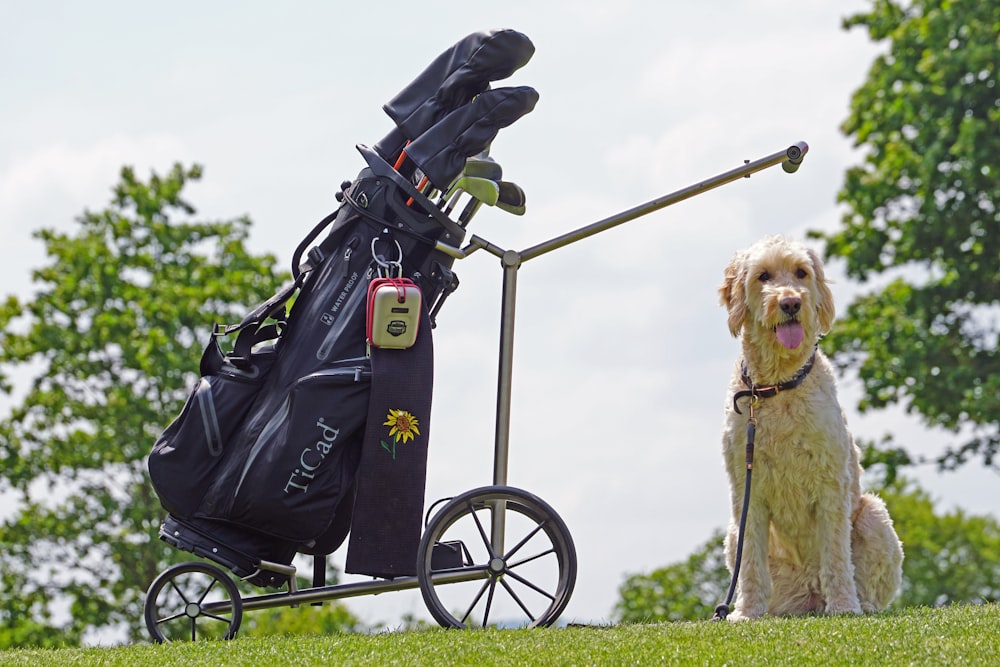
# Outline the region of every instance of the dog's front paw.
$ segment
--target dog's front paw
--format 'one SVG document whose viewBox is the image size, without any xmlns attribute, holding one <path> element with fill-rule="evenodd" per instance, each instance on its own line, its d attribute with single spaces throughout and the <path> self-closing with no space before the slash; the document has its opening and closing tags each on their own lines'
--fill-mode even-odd
<svg viewBox="0 0 1000 667">
<path fill-rule="evenodd" d="M 733 622 L 740 622 L 760 618 L 765 615 L 767 611 L 766 606 L 738 606 L 727 616 L 727 620 Z"/>
<path fill-rule="evenodd" d="M 834 615 L 846 615 L 851 614 L 858 615 L 863 613 L 862 607 L 857 599 L 851 600 L 832 600 L 826 604 L 825 614 Z"/>
<path fill-rule="evenodd" d="M 876 612 L 880 609 L 870 602 L 866 601 L 861 603 L 861 609 L 862 613 L 866 614 Z"/>
</svg>

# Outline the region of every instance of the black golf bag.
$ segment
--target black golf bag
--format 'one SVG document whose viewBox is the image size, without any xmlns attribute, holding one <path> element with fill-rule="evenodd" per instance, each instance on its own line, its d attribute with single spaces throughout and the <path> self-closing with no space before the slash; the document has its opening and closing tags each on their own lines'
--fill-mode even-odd
<svg viewBox="0 0 1000 667">
<path fill-rule="evenodd" d="M 462 172 L 469 157 L 486 151 L 498 131 L 532 109 L 538 96 L 530 87 L 489 89 L 489 81 L 508 76 L 529 60 L 534 48 L 523 34 L 507 30 L 471 34 L 444 53 L 384 108 L 397 125 L 374 149 L 358 147 L 368 166 L 337 195 L 343 204 L 309 233 L 293 254 L 293 283 L 254 310 L 240 324 L 215 327 L 200 364 L 201 375 L 183 409 L 155 443 L 148 461 L 150 480 L 168 514 L 159 536 L 174 546 L 218 562 L 257 585 L 280 586 L 289 580 L 280 567 L 269 571 L 267 564 L 288 565 L 297 552 L 322 556 L 334 552 L 350 534 L 346 571 L 383 577 L 415 574 L 416 552 L 420 537 L 433 376 L 432 320 L 458 282 L 451 269 L 453 258 L 435 245 L 460 246 L 466 232 L 414 186 L 423 177 L 442 192 Z"/>
</svg>

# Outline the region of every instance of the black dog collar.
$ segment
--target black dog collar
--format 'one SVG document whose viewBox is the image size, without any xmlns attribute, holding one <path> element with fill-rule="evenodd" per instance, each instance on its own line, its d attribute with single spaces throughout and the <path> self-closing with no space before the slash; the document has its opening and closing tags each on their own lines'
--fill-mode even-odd
<svg viewBox="0 0 1000 667">
<path fill-rule="evenodd" d="M 789 380 L 775 385 L 765 386 L 755 386 L 749 375 L 745 360 L 741 365 L 741 380 L 748 389 L 734 393 L 733 406 L 737 414 L 743 414 L 738 406 L 738 400 L 748 397 L 755 398 L 769 398 L 777 395 L 782 391 L 792 389 L 800 385 L 809 374 L 814 364 L 817 347 L 813 351 L 805 365 Z"/>
</svg>

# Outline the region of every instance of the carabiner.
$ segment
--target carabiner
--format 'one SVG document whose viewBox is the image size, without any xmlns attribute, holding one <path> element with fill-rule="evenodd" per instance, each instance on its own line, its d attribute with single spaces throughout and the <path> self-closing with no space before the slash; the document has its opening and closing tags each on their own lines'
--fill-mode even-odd
<svg viewBox="0 0 1000 667">
<path fill-rule="evenodd" d="M 400 244 L 395 239 L 391 239 L 396 247 L 398 255 L 398 259 L 394 260 L 387 260 L 377 253 L 376 248 L 376 244 L 380 239 L 380 237 L 373 237 L 371 244 L 371 251 L 373 259 L 378 267 L 378 272 L 380 277 L 402 277 L 402 264 L 403 254 Z"/>
</svg>

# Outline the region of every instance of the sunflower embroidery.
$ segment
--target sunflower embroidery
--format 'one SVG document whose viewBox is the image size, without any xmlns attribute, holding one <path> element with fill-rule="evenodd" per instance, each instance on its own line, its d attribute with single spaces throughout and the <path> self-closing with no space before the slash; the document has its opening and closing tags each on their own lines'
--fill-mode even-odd
<svg viewBox="0 0 1000 667">
<path fill-rule="evenodd" d="M 413 440 L 415 436 L 421 435 L 418 428 L 419 424 L 417 418 L 407 411 L 401 410 L 390 409 L 386 420 L 383 425 L 390 426 L 389 436 L 391 439 L 391 444 L 381 440 L 381 446 L 388 452 L 392 454 L 394 460 L 396 457 L 396 445 L 401 442 L 404 444 L 409 440 Z"/>
</svg>

